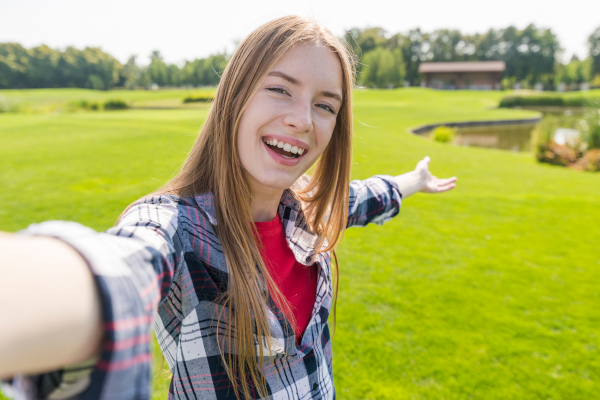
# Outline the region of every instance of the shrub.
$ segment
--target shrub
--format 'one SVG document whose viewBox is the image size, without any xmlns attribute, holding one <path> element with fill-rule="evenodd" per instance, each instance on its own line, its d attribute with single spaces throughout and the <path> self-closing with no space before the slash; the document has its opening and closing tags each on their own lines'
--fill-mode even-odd
<svg viewBox="0 0 600 400">
<path fill-rule="evenodd" d="M 129 104 L 126 102 L 122 100 L 116 99 L 110 99 L 112 100 L 107 100 L 104 104 L 104 109 L 107 110 L 119 110 L 126 109 L 130 108 Z"/>
<path fill-rule="evenodd" d="M 432 133 L 432 138 L 436 141 L 443 143 L 448 143 L 452 142 L 455 138 L 456 133 L 456 129 L 451 127 L 443 126 L 439 126 L 434 129 Z"/>
<path fill-rule="evenodd" d="M 593 99 L 586 98 L 553 96 L 510 96 L 502 99 L 499 105 L 500 108 L 522 107 L 533 106 L 556 107 L 585 107 L 593 104 Z"/>
<path fill-rule="evenodd" d="M 191 95 L 183 99 L 183 103 L 203 102 L 207 102 L 207 101 L 211 100 L 211 97 L 206 95 Z"/>
<path fill-rule="evenodd" d="M 75 101 L 68 103 L 67 108 L 70 111 L 76 111 L 81 109 L 84 110 L 97 110 L 101 107 L 100 106 L 97 102 L 91 102 L 87 100 L 78 100 L 80 101 Z"/>
<path fill-rule="evenodd" d="M 579 151 L 567 145 L 560 145 L 552 141 L 553 142 L 539 144 L 537 148 L 537 152 L 536 156 L 539 161 L 555 165 L 566 166 L 575 163 L 581 154 Z"/>
<path fill-rule="evenodd" d="M 600 149 L 600 110 L 590 109 L 585 115 L 583 120 L 580 121 L 580 125 L 581 127 L 580 131 L 583 139 L 589 149 Z"/>
<path fill-rule="evenodd" d="M 573 122 L 569 123 L 562 115 L 546 115 L 536 130 L 537 151 L 536 156 L 539 161 L 556 165 L 567 166 L 571 168 L 583 171 L 600 171 L 600 110 L 591 107 L 584 115 L 584 118 L 579 120 L 577 126 L 572 126 Z M 564 145 L 560 145 L 555 142 L 553 138 L 557 128 L 561 126 L 570 126 L 578 129 L 581 135 L 577 140 L 569 141 Z"/>
<path fill-rule="evenodd" d="M 589 171 L 600 171 L 600 149 L 593 149 L 586 152 L 579 162 L 583 169 Z"/>
</svg>

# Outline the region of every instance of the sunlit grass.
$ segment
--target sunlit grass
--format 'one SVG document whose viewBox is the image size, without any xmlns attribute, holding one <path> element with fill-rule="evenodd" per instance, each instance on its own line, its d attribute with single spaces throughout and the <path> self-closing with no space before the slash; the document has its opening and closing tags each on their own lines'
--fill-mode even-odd
<svg viewBox="0 0 600 400">
<path fill-rule="evenodd" d="M 204 88 L 180 90 L 115 90 L 107 91 L 75 88 L 71 89 L 42 89 L 0 90 L 0 95 L 16 107 L 19 112 L 32 113 L 52 113 L 63 112 L 69 109 L 69 103 L 84 100 L 103 103 L 108 100 L 118 99 L 127 101 L 135 108 L 175 108 L 188 109 L 201 108 L 205 105 L 201 103 L 189 104 L 184 104 L 183 99 L 189 95 L 209 97 L 214 94 L 215 88 L 208 87 Z"/>
</svg>

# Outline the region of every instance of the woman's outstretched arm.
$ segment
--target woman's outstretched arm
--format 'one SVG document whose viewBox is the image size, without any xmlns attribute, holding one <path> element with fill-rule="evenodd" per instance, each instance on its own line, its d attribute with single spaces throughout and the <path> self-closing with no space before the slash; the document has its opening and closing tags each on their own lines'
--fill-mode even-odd
<svg viewBox="0 0 600 400">
<path fill-rule="evenodd" d="M 433 176 L 429 170 L 430 157 L 425 157 L 424 159 L 418 162 L 415 170 L 409 172 L 395 177 L 394 178 L 403 199 L 404 199 L 418 192 L 431 193 L 440 193 L 448 191 L 456 187 L 457 177 L 442 179 Z"/>
<path fill-rule="evenodd" d="M 86 263 L 72 247 L 57 239 L 46 237 L 37 237 L 0 233 L 0 317 L 2 321 L 0 335 L 0 378 L 5 378 L 18 374 L 31 374 L 58 368 L 86 360 L 99 353 L 103 333 L 102 329 L 100 297 L 91 272 Z"/>
<path fill-rule="evenodd" d="M 418 162 L 415 170 L 398 176 L 384 175 L 379 175 L 363 180 L 355 180 L 350 183 L 349 207 L 347 227 L 363 227 L 371 223 L 381 225 L 398 214 L 402 200 L 418 192 L 433 193 L 441 193 L 453 189 L 456 185 L 457 178 L 440 179 L 432 175 L 429 171 L 430 158 L 426 157 Z"/>
</svg>

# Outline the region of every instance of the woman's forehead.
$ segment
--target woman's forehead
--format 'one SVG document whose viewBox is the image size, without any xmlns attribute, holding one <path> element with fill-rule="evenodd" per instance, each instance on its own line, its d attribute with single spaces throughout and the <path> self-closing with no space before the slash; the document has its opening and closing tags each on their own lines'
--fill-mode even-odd
<svg viewBox="0 0 600 400">
<path fill-rule="evenodd" d="M 328 90 L 337 89 L 341 94 L 343 84 L 342 67 L 338 55 L 328 47 L 314 43 L 300 43 L 295 45 L 282 56 L 273 66 L 269 72 L 269 75 L 275 75 L 272 73 L 282 73 L 296 80 L 298 85 L 315 85 L 320 87 L 319 90 Z M 326 88 L 320 86 L 326 86 Z"/>
</svg>

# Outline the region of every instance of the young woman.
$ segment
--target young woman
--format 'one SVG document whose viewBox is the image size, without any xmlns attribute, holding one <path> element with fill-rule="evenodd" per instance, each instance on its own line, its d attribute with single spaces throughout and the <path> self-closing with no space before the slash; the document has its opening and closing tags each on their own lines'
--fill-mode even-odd
<svg viewBox="0 0 600 400">
<path fill-rule="evenodd" d="M 437 179 L 428 172 L 429 158 L 420 161 L 414 171 L 398 176 L 376 176 L 363 181 L 349 181 L 351 160 L 353 67 L 347 49 L 326 29 L 304 17 L 279 18 L 258 28 L 239 46 L 224 72 L 215 99 L 197 140 L 178 175 L 157 192 L 134 203 L 122 214 L 116 227 L 100 234 L 75 223 L 49 222 L 31 226 L 21 235 L 6 235 L 0 242 L 4 263 L 0 268 L 0 320 L 4 321 L 0 341 L 0 371 L 6 393 L 20 399 L 148 399 L 150 374 L 149 329 L 152 323 L 164 355 L 173 374 L 169 399 L 289 399 L 334 398 L 330 333 L 330 314 L 334 300 L 330 255 L 347 227 L 381 224 L 398 214 L 401 200 L 419 191 L 437 193 L 453 189 L 456 179 Z"/>
</svg>

